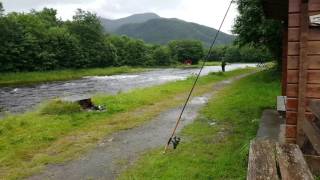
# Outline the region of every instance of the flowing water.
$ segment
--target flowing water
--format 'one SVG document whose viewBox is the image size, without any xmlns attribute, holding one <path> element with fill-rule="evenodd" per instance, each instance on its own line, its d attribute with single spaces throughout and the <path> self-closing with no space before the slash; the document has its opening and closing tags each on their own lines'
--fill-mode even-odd
<svg viewBox="0 0 320 180">
<path fill-rule="evenodd" d="M 11 87 L 0 87 L 0 116 L 2 112 L 19 113 L 31 110 L 41 102 L 56 98 L 71 98 L 77 96 L 91 96 L 98 93 L 102 93 L 115 94 L 119 92 L 124 92 L 136 88 L 146 87 L 165 83 L 170 81 L 183 80 L 192 75 L 198 73 L 199 69 L 195 68 L 181 69 L 166 68 L 168 69 L 160 69 L 152 70 L 147 72 L 131 74 L 127 74 L 108 76 L 99 76 L 85 77 L 81 79 L 59 82 L 44 83 L 35 85 Z M 248 67 L 254 67 L 258 64 L 231 64 L 226 67 L 226 71 L 230 71 L 236 69 Z M 203 70 L 201 75 L 206 75 L 212 72 L 217 72 L 221 70 L 221 66 L 206 66 Z"/>
</svg>

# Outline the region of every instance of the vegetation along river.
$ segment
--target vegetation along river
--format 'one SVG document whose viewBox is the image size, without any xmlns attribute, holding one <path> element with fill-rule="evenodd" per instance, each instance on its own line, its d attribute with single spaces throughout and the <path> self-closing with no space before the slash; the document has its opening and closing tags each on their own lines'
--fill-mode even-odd
<svg viewBox="0 0 320 180">
<path fill-rule="evenodd" d="M 108 76 L 99 76 L 85 77 L 81 79 L 61 82 L 45 83 L 35 85 L 11 87 L 0 87 L 0 112 L 20 113 L 31 110 L 41 102 L 56 98 L 71 98 L 82 96 L 91 96 L 98 93 L 115 94 L 119 92 L 125 92 L 132 89 L 151 86 L 177 80 L 183 80 L 192 75 L 196 74 L 200 70 L 196 68 L 179 69 L 167 68 L 165 69 L 157 69 L 146 72 L 133 74 L 127 74 Z M 248 67 L 255 67 L 257 64 L 231 64 L 226 67 L 226 71 L 230 71 L 236 69 Z M 220 66 L 206 66 L 201 75 L 206 75 L 212 72 L 222 71 Z"/>
</svg>

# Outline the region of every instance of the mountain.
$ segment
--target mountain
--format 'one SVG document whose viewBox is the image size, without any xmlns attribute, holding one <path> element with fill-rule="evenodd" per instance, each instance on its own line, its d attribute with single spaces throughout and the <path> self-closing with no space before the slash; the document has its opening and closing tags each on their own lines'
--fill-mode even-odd
<svg viewBox="0 0 320 180">
<path fill-rule="evenodd" d="M 154 13 L 145 13 L 141 14 L 137 14 L 133 15 L 127 17 L 114 20 L 104 18 L 100 17 L 100 20 L 103 26 L 107 32 L 114 32 L 119 28 L 124 25 L 135 23 L 143 23 L 149 20 L 154 19 L 161 18 L 161 17 Z"/>
<path fill-rule="evenodd" d="M 209 47 L 213 39 L 217 32 L 217 30 L 206 26 L 194 23 L 184 21 L 179 19 L 173 18 L 163 18 L 153 13 L 146 13 L 144 14 L 139 14 L 116 20 L 102 20 L 102 23 L 105 27 L 106 31 L 121 35 L 126 35 L 130 37 L 141 39 L 148 43 L 157 44 L 165 44 L 172 40 L 179 40 L 186 39 L 199 40 L 203 42 L 206 47 Z M 234 40 L 235 36 L 220 32 L 216 42 L 217 45 L 231 44 Z"/>
</svg>

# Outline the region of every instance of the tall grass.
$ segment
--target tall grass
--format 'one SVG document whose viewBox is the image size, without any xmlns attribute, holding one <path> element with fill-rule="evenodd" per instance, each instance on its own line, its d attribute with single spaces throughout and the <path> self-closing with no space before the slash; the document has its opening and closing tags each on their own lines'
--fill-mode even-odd
<svg viewBox="0 0 320 180">
<path fill-rule="evenodd" d="M 248 148 L 250 140 L 255 137 L 258 126 L 260 116 L 263 110 L 267 108 L 275 108 L 276 97 L 280 92 L 280 88 L 279 77 L 272 71 L 264 71 L 241 80 L 218 94 L 216 98 L 212 99 L 207 106 L 203 110 L 197 121 L 185 128 L 181 134 L 182 138 L 182 142 L 178 149 L 170 152 L 165 155 L 162 154 L 163 148 L 145 154 L 134 166 L 122 175 L 120 179 L 161 179 L 165 180 L 170 179 L 245 179 L 246 177 Z"/>
</svg>

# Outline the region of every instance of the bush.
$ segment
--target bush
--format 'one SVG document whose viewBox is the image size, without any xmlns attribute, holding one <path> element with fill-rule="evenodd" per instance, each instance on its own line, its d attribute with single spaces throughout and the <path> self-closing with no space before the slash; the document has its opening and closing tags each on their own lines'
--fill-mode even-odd
<svg viewBox="0 0 320 180">
<path fill-rule="evenodd" d="M 53 100 L 46 104 L 40 111 L 41 114 L 50 115 L 54 115 L 69 114 L 81 112 L 82 108 L 81 107 L 78 103 L 66 102 L 59 100 Z"/>
<path fill-rule="evenodd" d="M 245 46 L 241 47 L 237 46 L 219 46 L 214 48 L 213 49 L 211 55 L 209 58 L 210 61 L 219 61 L 224 60 L 231 63 L 236 62 L 265 62 L 272 61 L 273 57 L 269 51 L 265 48 L 257 48 L 249 46 Z"/>
<path fill-rule="evenodd" d="M 203 58 L 204 54 L 204 49 L 202 44 L 200 41 L 190 40 L 175 40 L 177 41 L 172 41 L 168 44 L 172 58 L 176 61 L 183 63 L 187 60 L 191 60 L 192 62 L 192 64 L 198 64 L 199 61 Z"/>
<path fill-rule="evenodd" d="M 157 47 L 153 52 L 153 58 L 155 62 L 156 65 L 164 66 L 172 64 L 172 62 L 170 54 L 169 49 L 165 47 Z"/>
</svg>

